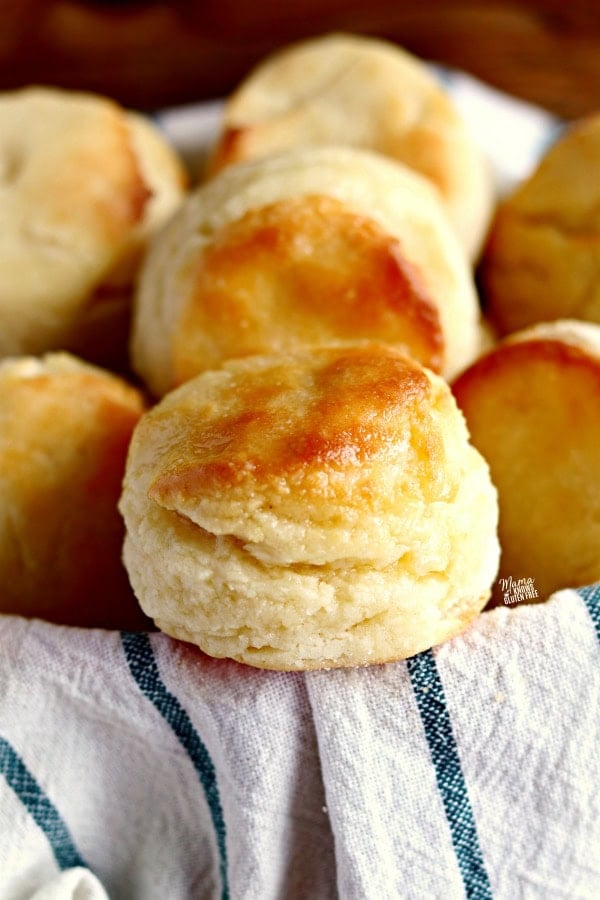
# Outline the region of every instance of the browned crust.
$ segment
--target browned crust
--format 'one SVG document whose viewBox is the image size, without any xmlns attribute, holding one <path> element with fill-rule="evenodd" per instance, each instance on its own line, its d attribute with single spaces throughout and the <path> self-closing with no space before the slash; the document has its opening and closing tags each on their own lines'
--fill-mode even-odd
<svg viewBox="0 0 600 900">
<path fill-rule="evenodd" d="M 125 529 L 117 507 L 131 434 L 144 410 L 141 395 L 123 382 L 102 373 L 82 370 L 44 373 L 3 385 L 2 405 L 9 411 L 14 408 L 29 409 L 29 423 L 22 422 L 2 448 L 2 465 L 11 473 L 4 486 L 3 501 L 7 508 L 1 523 L 5 543 L 0 554 L 0 609 L 4 612 L 44 618 L 60 624 L 97 627 L 144 627 L 148 624 L 135 600 L 120 556 Z"/>
<path fill-rule="evenodd" d="M 228 383 L 227 390 L 236 397 L 234 409 L 223 415 L 217 409 L 199 406 L 194 416 L 186 416 L 185 427 L 150 488 L 149 497 L 169 508 L 180 498 L 199 496 L 205 491 L 217 491 L 245 480 L 278 478 L 325 467 L 345 468 L 359 465 L 386 451 L 396 438 L 395 423 L 398 414 L 402 412 L 402 421 L 417 414 L 430 395 L 430 382 L 420 367 L 402 354 L 390 348 L 368 345 L 332 351 L 321 356 L 320 364 L 314 367 L 274 366 L 254 376 Z"/>
<path fill-rule="evenodd" d="M 439 372 L 443 364 L 444 340 L 437 306 L 428 294 L 418 270 L 405 258 L 401 244 L 372 219 L 354 212 L 338 200 L 320 195 L 310 195 L 250 210 L 243 217 L 220 230 L 199 259 L 189 297 L 177 330 L 174 349 L 175 383 L 181 383 L 203 369 L 219 364 L 224 359 L 334 341 L 381 340 L 401 347 L 429 368 Z"/>
<path fill-rule="evenodd" d="M 532 577 L 540 601 L 558 589 L 589 583 L 600 577 L 599 533 L 600 487 L 598 464 L 600 443 L 600 359 L 591 351 L 564 340 L 547 338 L 506 341 L 461 375 L 452 388 L 467 421 L 473 443 L 487 460 L 499 497 L 499 536 L 502 550 L 499 577 Z"/>
<path fill-rule="evenodd" d="M 597 382 L 600 393 L 600 364 L 598 358 L 580 347 L 562 340 L 537 339 L 502 343 L 477 361 L 458 377 L 451 387 L 460 405 L 462 398 L 467 396 L 469 391 L 481 381 L 493 374 L 501 372 L 504 367 L 515 367 L 524 366 L 536 359 L 555 363 L 557 367 L 574 366 L 584 368 Z"/>
</svg>

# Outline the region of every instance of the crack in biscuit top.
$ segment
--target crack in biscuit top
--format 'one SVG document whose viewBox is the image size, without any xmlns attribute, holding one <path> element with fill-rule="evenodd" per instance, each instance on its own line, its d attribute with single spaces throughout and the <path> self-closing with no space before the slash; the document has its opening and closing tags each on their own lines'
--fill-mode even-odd
<svg viewBox="0 0 600 900">
<path fill-rule="evenodd" d="M 318 473 L 359 468 L 406 443 L 431 396 L 430 380 L 418 364 L 394 349 L 380 345 L 360 345 L 346 348 L 327 348 L 283 358 L 267 357 L 235 361 L 217 372 L 207 373 L 184 386 L 150 414 L 152 433 L 161 435 L 160 458 L 149 492 L 151 499 L 168 508 L 244 483 L 307 482 L 319 493 L 318 480 Z M 427 466 L 435 465 L 435 448 L 430 448 Z"/>
</svg>

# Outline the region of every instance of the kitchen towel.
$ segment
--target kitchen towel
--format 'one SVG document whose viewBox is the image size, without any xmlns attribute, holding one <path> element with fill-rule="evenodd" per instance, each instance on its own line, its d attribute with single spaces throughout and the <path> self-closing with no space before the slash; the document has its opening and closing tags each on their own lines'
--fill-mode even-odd
<svg viewBox="0 0 600 900">
<path fill-rule="evenodd" d="M 5 900 L 189 900 L 193 898 L 354 900 L 488 898 L 576 898 L 598 900 L 600 888 L 600 585 L 557 594 L 545 604 L 505 606 L 483 613 L 463 635 L 407 661 L 367 668 L 304 673 L 265 672 L 209 656 L 159 633 L 118 633 L 64 628 L 10 616 L 0 617 L 0 899 Z"/>
</svg>

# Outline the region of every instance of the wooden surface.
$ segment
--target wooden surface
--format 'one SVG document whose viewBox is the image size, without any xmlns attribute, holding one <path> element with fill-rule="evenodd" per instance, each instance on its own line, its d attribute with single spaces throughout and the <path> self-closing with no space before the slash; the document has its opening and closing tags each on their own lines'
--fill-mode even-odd
<svg viewBox="0 0 600 900">
<path fill-rule="evenodd" d="M 407 3 L 400 0 L 269 0 L 180 0 L 176 2 L 78 2 L 74 0 L 0 0 L 0 90 L 36 82 L 104 92 L 130 106 L 148 109 L 224 95 L 242 78 L 250 66 L 274 48 L 293 40 L 337 29 L 378 35 L 394 40 L 421 57 L 457 66 L 508 92 L 540 104 L 570 119 L 600 109 L 600 4 L 595 0 L 532 0 L 528 3 L 442 0 Z"/>
</svg>

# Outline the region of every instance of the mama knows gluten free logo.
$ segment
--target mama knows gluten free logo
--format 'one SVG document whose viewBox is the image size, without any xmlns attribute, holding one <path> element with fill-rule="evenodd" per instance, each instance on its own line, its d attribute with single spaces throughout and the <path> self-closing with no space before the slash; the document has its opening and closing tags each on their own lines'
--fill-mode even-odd
<svg viewBox="0 0 600 900">
<path fill-rule="evenodd" d="M 536 589 L 534 579 L 531 577 L 527 578 L 513 579 L 511 575 L 507 577 L 499 579 L 500 586 L 503 596 L 504 603 L 507 605 L 514 605 L 522 601 L 538 599 L 539 595 Z"/>
</svg>

